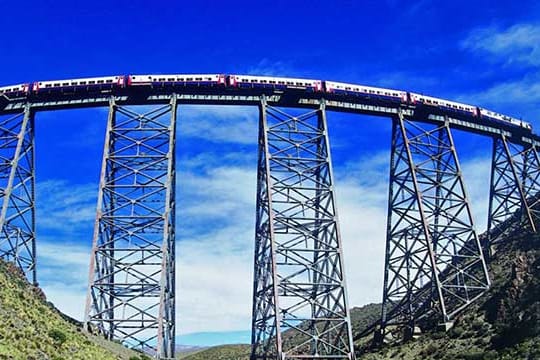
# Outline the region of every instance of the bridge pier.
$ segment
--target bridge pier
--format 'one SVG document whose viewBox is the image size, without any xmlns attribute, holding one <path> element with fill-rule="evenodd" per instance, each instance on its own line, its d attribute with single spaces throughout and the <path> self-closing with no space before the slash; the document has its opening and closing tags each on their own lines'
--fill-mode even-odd
<svg viewBox="0 0 540 360">
<path fill-rule="evenodd" d="M 176 98 L 173 94 L 170 104 L 154 107 L 146 113 L 136 113 L 133 108 L 118 106 L 111 98 L 100 182 L 89 277 L 85 324 L 86 328 L 92 327 L 109 339 L 115 339 L 138 350 L 155 352 L 160 359 L 173 359 L 175 350 L 175 157 Z"/>
<path fill-rule="evenodd" d="M 487 242 L 485 247 L 490 255 L 493 251 L 502 233 L 507 233 L 522 227 L 523 224 L 528 227 L 535 233 L 538 229 L 540 217 L 540 209 L 538 205 L 540 201 L 538 194 L 540 190 L 540 160 L 537 147 L 534 143 L 519 145 L 513 143 L 503 134 L 493 139 L 493 145 L 491 174 L 490 198 Z M 511 228 L 507 228 L 509 221 L 515 225 Z"/>
<path fill-rule="evenodd" d="M 37 284 L 36 263 L 35 214 L 34 120 L 34 113 L 27 104 L 23 111 L 19 113 L 0 117 L 0 201 L 1 205 L 0 216 L 0 258 L 15 263 L 25 274 L 32 283 Z"/>
<path fill-rule="evenodd" d="M 478 237 L 475 231 L 469 202 L 448 121 L 437 125 L 418 123 L 404 117 L 400 111 L 393 121 L 386 251 L 382 314 L 380 326 L 375 336 L 377 342 L 401 339 L 412 336 L 418 329 L 418 322 L 435 314 L 435 320 L 444 323 L 451 321 L 454 315 L 485 292 L 490 285 L 486 265 Z"/>
<path fill-rule="evenodd" d="M 296 116 L 290 115 L 277 108 L 268 106 L 263 96 L 260 106 L 260 119 L 254 273 L 253 315 L 252 320 L 252 360 L 287 359 L 354 359 L 351 327 L 343 263 L 343 254 L 336 207 L 324 101 L 318 109 Z"/>
</svg>

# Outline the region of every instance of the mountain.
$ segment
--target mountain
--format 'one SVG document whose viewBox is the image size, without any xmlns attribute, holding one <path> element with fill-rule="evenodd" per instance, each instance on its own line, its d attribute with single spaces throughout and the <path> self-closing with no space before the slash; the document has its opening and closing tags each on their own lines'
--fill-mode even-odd
<svg viewBox="0 0 540 360">
<path fill-rule="evenodd" d="M 106 341 L 100 337 L 89 335 L 82 331 L 81 324 L 58 311 L 52 304 L 47 302 L 44 294 L 39 288 L 29 284 L 20 270 L 12 264 L 0 260 L 0 359 L 26 360 L 33 359 L 69 360 L 73 359 L 90 360 L 111 360 L 115 359 L 138 360 L 150 359 L 145 355 L 128 349 L 117 343 Z"/>
<path fill-rule="evenodd" d="M 526 359 L 540 359 L 540 235 L 529 233 L 523 229 L 506 236 L 494 256 L 490 265 L 490 275 L 493 283 L 491 289 L 477 302 L 468 307 L 456 320 L 453 328 L 447 332 L 432 330 L 415 340 L 392 346 L 388 346 L 376 351 L 370 350 L 366 339 L 357 342 L 358 355 L 367 360 L 392 359 Z"/>
</svg>

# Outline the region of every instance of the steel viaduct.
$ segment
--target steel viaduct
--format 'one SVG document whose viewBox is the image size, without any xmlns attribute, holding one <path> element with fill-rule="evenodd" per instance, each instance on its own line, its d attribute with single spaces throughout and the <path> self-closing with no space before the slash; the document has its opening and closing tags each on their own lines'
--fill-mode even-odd
<svg viewBox="0 0 540 360">
<path fill-rule="evenodd" d="M 180 104 L 249 105 L 259 108 L 258 158 L 251 359 L 355 359 L 350 318 L 327 127 L 327 110 L 385 117 L 392 121 L 390 175 L 383 302 L 380 321 L 372 327 L 376 341 L 382 342 L 411 336 L 424 319 L 434 319 L 440 324 L 449 324 L 460 311 L 480 297 L 491 286 L 487 268 L 490 254 L 511 219 L 521 218 L 521 224 L 535 231 L 540 217 L 535 210 L 540 188 L 540 138 L 529 129 L 498 122 L 489 122 L 432 107 L 393 103 L 375 98 L 300 91 L 296 89 L 154 87 L 150 86 L 102 91 L 81 90 L 56 93 L 33 93 L 19 97 L 0 96 L 0 256 L 17 264 L 36 283 L 34 119 L 40 112 L 89 107 L 109 107 L 90 268 L 85 324 L 87 328 L 140 350 L 153 351 L 158 359 L 174 359 L 175 333 L 175 140 L 177 110 Z M 493 138 L 488 235 L 481 238 L 475 230 L 457 152 L 451 135 L 454 128 Z M 303 115 L 289 115 L 286 108 L 305 108 Z"/>
</svg>

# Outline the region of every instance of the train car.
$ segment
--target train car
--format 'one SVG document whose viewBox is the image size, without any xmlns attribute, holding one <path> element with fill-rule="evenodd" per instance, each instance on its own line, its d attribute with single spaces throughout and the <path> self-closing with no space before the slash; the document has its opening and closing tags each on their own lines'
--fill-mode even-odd
<svg viewBox="0 0 540 360">
<path fill-rule="evenodd" d="M 244 75 L 229 75 L 228 82 L 229 86 L 239 88 L 255 88 L 286 89 L 293 89 L 304 90 L 312 92 L 323 92 L 323 85 L 321 80 L 277 77 Z"/>
<path fill-rule="evenodd" d="M 410 99 L 411 103 L 416 104 L 421 104 L 435 107 L 467 115 L 479 116 L 478 109 L 476 106 L 460 103 L 438 98 L 422 95 L 414 93 L 410 93 Z"/>
<path fill-rule="evenodd" d="M 123 87 L 125 82 L 125 78 L 123 75 L 117 76 L 99 77 L 74 79 L 34 82 L 32 88 L 34 93 L 47 92 L 58 92 L 80 90 L 84 89 L 89 90 L 106 90 L 116 88 Z"/>
<path fill-rule="evenodd" d="M 5 96 L 10 98 L 15 97 L 22 97 L 27 95 L 29 91 L 30 87 L 30 84 L 19 84 L 17 85 L 12 85 L 8 86 L 0 87 L 0 96 Z"/>
<path fill-rule="evenodd" d="M 325 81 L 325 88 L 327 93 L 355 96 L 359 96 L 405 103 L 407 102 L 407 92 L 398 90 L 389 89 L 353 84 L 329 81 Z"/>
<path fill-rule="evenodd" d="M 128 75 L 128 86 L 202 86 L 226 86 L 226 77 L 222 74 L 174 74 L 172 75 Z"/>
<path fill-rule="evenodd" d="M 530 123 L 505 115 L 488 110 L 489 109 L 480 108 L 480 113 L 483 118 L 501 123 L 511 124 L 512 125 L 522 127 L 528 130 L 532 130 L 532 126 Z"/>
</svg>

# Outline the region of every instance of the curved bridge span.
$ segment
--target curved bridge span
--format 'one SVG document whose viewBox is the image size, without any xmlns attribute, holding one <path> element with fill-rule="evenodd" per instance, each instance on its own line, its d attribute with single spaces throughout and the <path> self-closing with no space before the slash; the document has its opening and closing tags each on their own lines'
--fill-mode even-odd
<svg viewBox="0 0 540 360">
<path fill-rule="evenodd" d="M 316 80 L 217 74 L 211 75 L 136 75 L 55 81 L 0 87 L 0 189 L 0 256 L 19 265 L 32 281 L 36 282 L 34 139 L 34 118 L 39 112 L 88 107 L 109 107 L 94 233 L 85 321 L 87 328 L 141 350 L 155 352 L 160 359 L 174 359 L 175 315 L 175 151 L 177 107 L 182 104 L 249 105 L 259 108 L 258 162 L 251 359 L 355 359 L 343 262 L 343 252 L 336 205 L 327 124 L 327 110 L 388 117 L 393 123 L 392 132 L 385 268 L 381 319 L 372 329 L 378 343 L 409 337 L 428 322 L 450 324 L 458 313 L 481 296 L 491 286 L 486 266 L 501 233 L 507 231 L 510 220 L 521 219 L 521 224 L 535 231 L 538 225 L 537 194 L 540 189 L 540 140 L 528 123 L 474 106 L 402 91 Z M 451 135 L 454 128 L 493 138 L 488 232 L 482 238 L 476 234 L 457 152 Z M 303 115 L 290 115 L 286 108 L 305 108 Z M 143 110 L 133 105 L 148 105 Z"/>
</svg>

